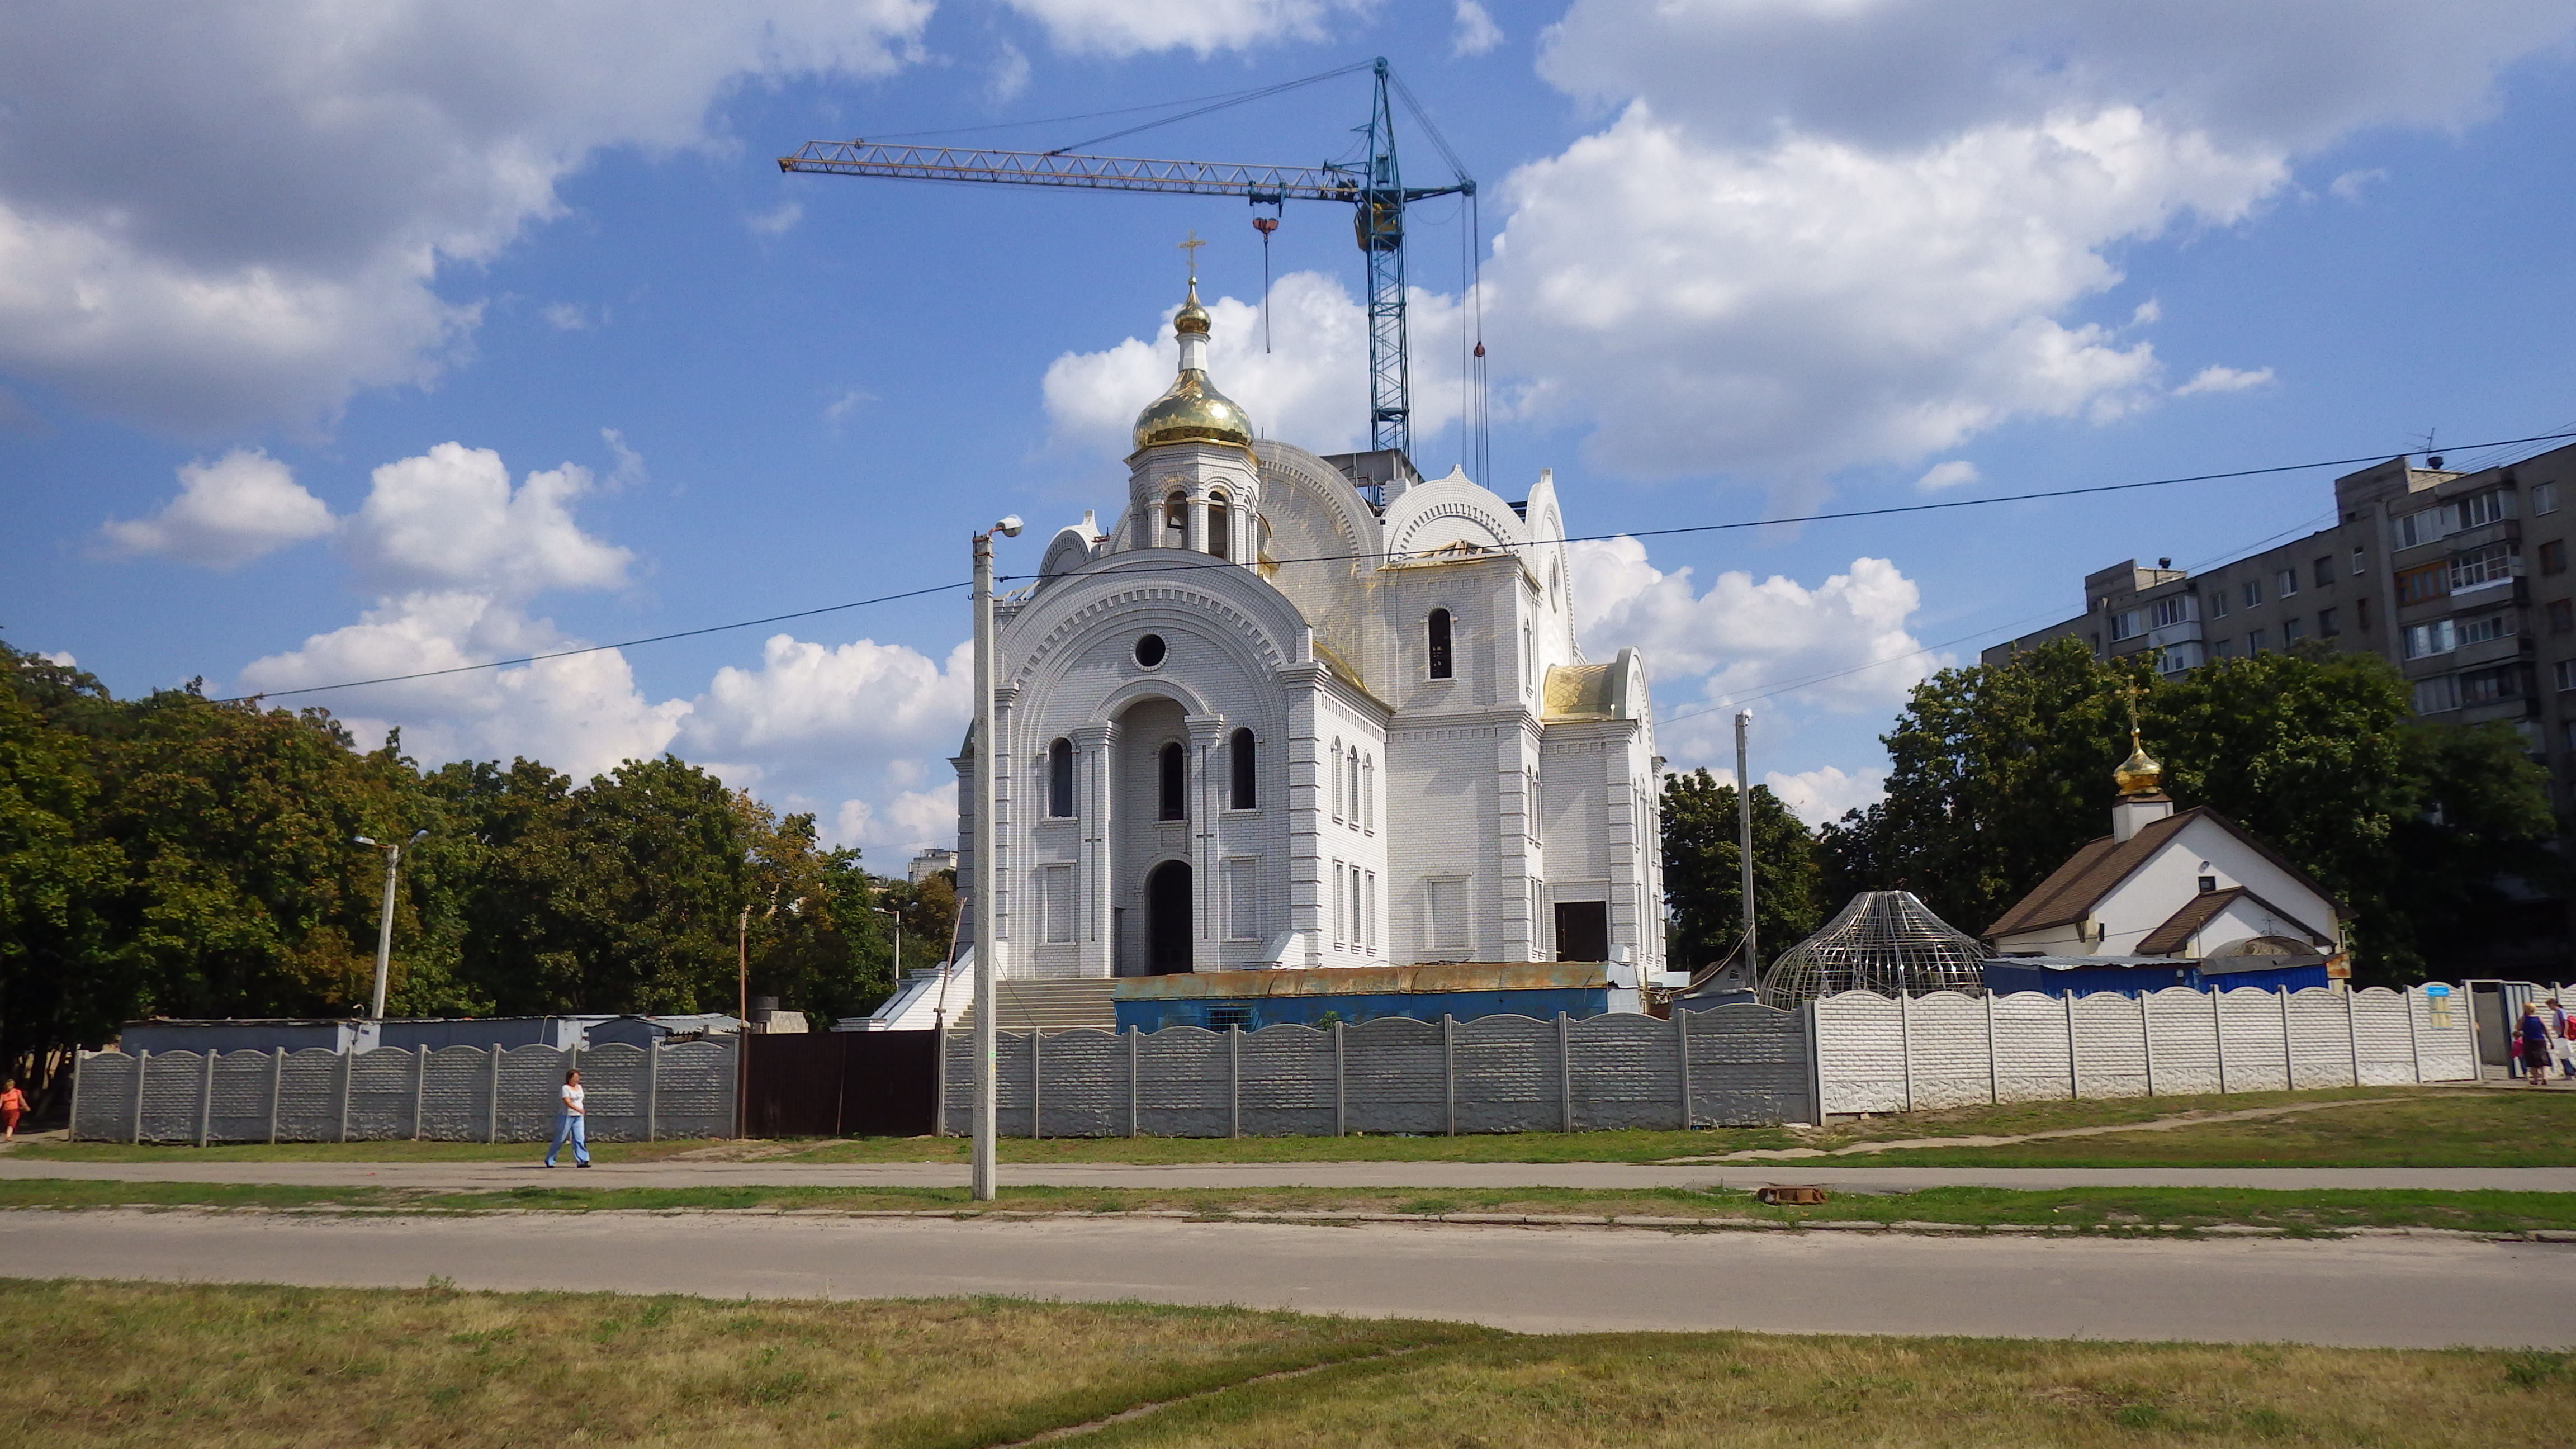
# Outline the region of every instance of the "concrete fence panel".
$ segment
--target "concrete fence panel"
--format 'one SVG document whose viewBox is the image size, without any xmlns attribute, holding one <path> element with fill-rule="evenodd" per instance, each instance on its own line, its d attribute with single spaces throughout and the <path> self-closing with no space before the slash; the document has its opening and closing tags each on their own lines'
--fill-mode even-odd
<svg viewBox="0 0 2576 1449">
<path fill-rule="evenodd" d="M 731 1042 L 699 1042 L 646 1048 L 620 1044 L 577 1053 L 537 1045 L 496 1052 L 487 1048 L 385 1049 L 348 1055 L 321 1048 L 285 1051 L 82 1053 L 76 1068 L 73 1137 L 82 1140 L 179 1143 L 362 1141 L 406 1139 L 536 1141 L 552 1136 L 565 1070 L 577 1064 L 584 1073 L 589 1134 L 595 1141 L 730 1135 L 735 1083 Z"/>
<path fill-rule="evenodd" d="M 1985 1000 L 1944 990 L 1902 1003 L 1900 1026 L 1904 1034 L 1904 1067 L 1909 1075 L 1908 1096 L 1916 1109 L 1940 1108 L 1992 1102 L 1995 1088 L 1991 1040 L 1988 1035 Z"/>
<path fill-rule="evenodd" d="M 2287 996 L 2280 992 L 2241 987 L 2216 994 L 2224 1090 L 2230 1092 L 2289 1090 L 2292 1082 L 2291 1061 L 2287 1046 Z"/>
<path fill-rule="evenodd" d="M 1681 1060 L 1676 1033 L 1671 1023 L 1636 1014 L 1606 1014 L 1570 1023 L 1574 1067 L 1575 1126 L 1583 1130 L 1638 1128 L 1671 1130 L 1682 1126 L 1685 1114 L 1681 1098 Z"/>
<path fill-rule="evenodd" d="M 1685 1044 L 1691 1126 L 1765 1125 L 1814 1119 L 1812 1062 L 1803 1021 L 1798 1014 L 1753 1004 L 1736 1004 L 1699 1011 L 1675 1010 L 1676 1038 Z"/>
<path fill-rule="evenodd" d="M 1853 992 L 1819 999 L 1813 1003 L 1821 1108 L 1827 1115 L 1898 1112 L 1912 1108 L 1907 1095 L 1904 1024 L 1897 1001 L 1871 993 Z"/>
<path fill-rule="evenodd" d="M 2012 1102 L 2073 1099 L 2078 1093 L 2072 1050 L 2072 1019 L 2063 1000 L 2034 993 L 1985 997 L 1990 1016 L 1994 1055 L 1992 1067 L 1996 1102 Z"/>
<path fill-rule="evenodd" d="M 2310 987 L 2287 995 L 2288 1049 L 2292 1085 L 2296 1090 L 2359 1085 L 2350 1003 L 2355 999 L 2351 994 Z"/>
<path fill-rule="evenodd" d="M 2351 1002 L 2360 1085 L 2407 1084 L 2422 1080 L 2414 1050 L 2408 1003 L 2396 993 L 2380 987 L 2353 993 Z"/>
</svg>

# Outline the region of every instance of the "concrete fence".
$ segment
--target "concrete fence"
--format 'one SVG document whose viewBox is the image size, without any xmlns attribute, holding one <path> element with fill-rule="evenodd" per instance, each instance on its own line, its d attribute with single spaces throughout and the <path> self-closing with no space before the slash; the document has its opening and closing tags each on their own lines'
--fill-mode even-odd
<svg viewBox="0 0 2576 1449">
<path fill-rule="evenodd" d="M 1222 1136 L 1369 1133 L 1439 1134 L 1767 1124 L 1815 1117 L 1808 1033 L 1801 1016 L 1754 1005 L 1734 1005 L 1658 1019 L 1632 1014 L 1541 1020 L 1512 1015 L 1434 1022 L 1392 1018 L 1321 1028 L 1280 1024 L 1249 1032 L 1170 1027 L 1153 1033 L 1079 1029 L 998 1033 L 996 1130 L 1008 1136 Z M 943 1090 L 950 1132 L 972 1127 L 972 1036 L 957 1032 L 948 1041 Z"/>
<path fill-rule="evenodd" d="M 1826 1114 L 1857 1114 L 2021 1101 L 2263 1091 L 2475 1079 L 2466 1002 L 2410 990 L 2201 991 L 2173 988 L 2134 997 L 2112 994 L 2060 997 L 2032 993 L 1977 997 L 1945 992 L 1904 1000 L 1850 992 L 1813 1003 L 1820 1108 Z"/>
<path fill-rule="evenodd" d="M 594 1141 L 729 1136 L 735 1131 L 736 1049 L 731 1041 L 703 1040 L 645 1047 L 618 1044 L 588 1049 L 458 1047 L 342 1053 L 319 1048 L 269 1051 L 81 1053 L 76 1069 L 71 1136 L 81 1140 L 196 1144 L 414 1139 L 493 1142 L 546 1140 L 554 1131 L 564 1073 L 576 1067 L 583 1073 L 588 1134 Z"/>
</svg>

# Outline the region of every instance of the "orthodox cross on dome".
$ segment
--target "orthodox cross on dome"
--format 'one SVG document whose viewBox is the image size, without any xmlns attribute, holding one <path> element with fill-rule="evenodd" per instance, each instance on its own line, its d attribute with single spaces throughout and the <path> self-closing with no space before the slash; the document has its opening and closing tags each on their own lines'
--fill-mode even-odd
<svg viewBox="0 0 2576 1449">
<path fill-rule="evenodd" d="M 1196 276 L 1196 251 L 1208 243 L 1196 236 L 1193 228 L 1182 243 L 1177 244 L 1177 249 L 1184 250 L 1188 257 L 1188 271 L 1190 284 L 1194 287 Z"/>
<path fill-rule="evenodd" d="M 2114 771 L 2115 781 L 2123 797 L 2156 795 L 2161 786 L 2161 765 L 2144 751 L 2141 738 L 2141 728 L 2137 705 L 2138 693 L 2136 682 L 2132 679 L 2124 683 L 2123 692 L 2131 726 L 2132 754 Z"/>
</svg>

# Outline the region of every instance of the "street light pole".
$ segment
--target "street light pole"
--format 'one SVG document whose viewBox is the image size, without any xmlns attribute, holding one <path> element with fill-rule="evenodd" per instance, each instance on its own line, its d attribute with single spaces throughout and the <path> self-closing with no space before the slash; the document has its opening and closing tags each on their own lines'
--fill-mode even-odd
<svg viewBox="0 0 2576 1449">
<path fill-rule="evenodd" d="M 995 1166 L 997 1043 L 994 988 L 998 949 L 995 919 L 997 857 L 995 809 L 997 779 L 1003 757 L 994 729 L 994 658 L 991 537 L 996 532 L 1015 538 L 1023 527 L 1018 516 L 1006 516 L 990 529 L 973 535 L 974 784 L 973 869 L 971 898 L 975 933 L 974 996 L 974 1056 L 971 1189 L 975 1201 L 992 1201 L 996 1195 Z"/>
<path fill-rule="evenodd" d="M 353 837 L 354 843 L 381 848 L 385 853 L 385 877 L 380 916 L 379 941 L 372 989 L 370 1017 L 380 1022 L 384 1017 L 389 977 L 390 949 L 399 862 L 405 844 L 417 843 L 428 833 L 425 828 L 414 833 L 408 840 L 382 845 L 371 837 L 361 836 Z"/>
<path fill-rule="evenodd" d="M 1749 711 L 1738 711 L 1735 719 L 1736 767 L 1739 810 L 1739 851 L 1744 960 L 1748 969 L 1758 971 L 1752 818 L 1748 756 L 1748 734 L 1752 717 Z"/>
</svg>

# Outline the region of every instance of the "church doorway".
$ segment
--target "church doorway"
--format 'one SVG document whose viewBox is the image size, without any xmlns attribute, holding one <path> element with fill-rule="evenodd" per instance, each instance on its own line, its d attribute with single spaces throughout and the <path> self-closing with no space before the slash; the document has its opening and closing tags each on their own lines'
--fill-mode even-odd
<svg viewBox="0 0 2576 1449">
<path fill-rule="evenodd" d="M 1148 932 L 1148 970 L 1150 974 L 1186 973 L 1193 969 L 1192 868 L 1184 861 L 1168 861 L 1155 868 L 1147 878 Z"/>
<path fill-rule="evenodd" d="M 1595 962 L 1608 960 L 1609 948 L 1607 910 L 1605 901 L 1557 902 L 1554 907 L 1557 949 L 1556 958 L 1561 961 Z"/>
</svg>

